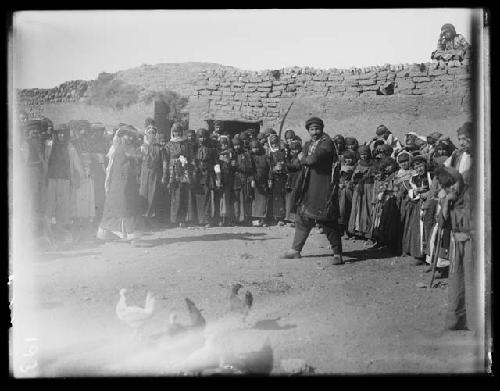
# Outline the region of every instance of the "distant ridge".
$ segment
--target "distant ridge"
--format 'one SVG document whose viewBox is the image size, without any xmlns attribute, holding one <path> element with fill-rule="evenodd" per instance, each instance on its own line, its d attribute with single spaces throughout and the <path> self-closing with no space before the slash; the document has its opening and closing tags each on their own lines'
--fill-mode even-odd
<svg viewBox="0 0 500 391">
<path fill-rule="evenodd" d="M 234 67 L 214 63 L 194 62 L 187 62 L 183 63 L 163 63 L 152 65 L 146 64 L 125 70 L 119 71 L 114 74 L 116 79 L 120 79 L 127 83 L 140 86 L 148 90 L 162 90 L 166 88 L 177 92 L 184 96 L 188 96 L 192 94 L 200 72 L 214 70 L 219 71 L 223 70 L 230 71 L 239 71 L 239 69 Z"/>
</svg>

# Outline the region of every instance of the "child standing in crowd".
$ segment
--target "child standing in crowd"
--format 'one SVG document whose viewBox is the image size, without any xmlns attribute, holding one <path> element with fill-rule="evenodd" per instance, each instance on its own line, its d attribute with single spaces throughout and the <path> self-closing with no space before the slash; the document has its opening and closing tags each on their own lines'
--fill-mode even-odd
<svg viewBox="0 0 500 391">
<path fill-rule="evenodd" d="M 351 235 L 347 228 L 351 212 L 352 201 L 354 186 L 352 179 L 353 174 L 356 163 L 357 162 L 356 155 L 352 150 L 345 150 L 341 156 L 343 157 L 343 164 L 341 164 L 339 190 L 339 229 L 342 235 L 345 233 L 349 238 Z"/>
<path fill-rule="evenodd" d="M 232 226 L 234 223 L 233 201 L 232 197 L 234 182 L 234 176 L 236 160 L 235 159 L 234 152 L 230 147 L 229 137 L 225 135 L 220 135 L 219 142 L 218 162 L 220 173 L 219 172 L 220 178 L 217 182 L 220 204 L 220 211 L 221 221 L 219 222 L 219 226 Z"/>
<path fill-rule="evenodd" d="M 247 226 L 250 222 L 252 214 L 252 189 L 251 184 L 255 171 L 252 158 L 249 152 L 245 150 L 242 142 L 239 137 L 235 137 L 233 141 L 233 146 L 235 154 L 235 167 L 233 190 L 234 212 L 236 222 Z"/>
<path fill-rule="evenodd" d="M 299 155 L 302 151 L 302 143 L 298 140 L 292 140 L 289 145 L 290 151 L 285 160 L 287 175 L 287 181 L 285 186 L 286 194 L 286 206 L 285 221 L 293 226 L 295 221 L 295 213 L 291 212 L 293 200 L 293 191 L 296 187 L 298 183 L 298 179 L 301 171 L 302 170 L 302 166 L 300 162 Z"/>
<path fill-rule="evenodd" d="M 267 224 L 264 220 L 266 219 L 269 200 L 269 188 L 268 184 L 270 168 L 269 158 L 266 154 L 260 142 L 256 140 L 251 141 L 252 159 L 255 169 L 255 175 L 251 183 L 254 195 L 252 206 L 253 225 L 262 226 L 267 226 Z"/>
<path fill-rule="evenodd" d="M 279 225 L 284 225 L 285 213 L 286 215 L 285 198 L 287 176 L 285 160 L 285 151 L 279 147 L 279 137 L 274 134 L 270 134 L 268 141 L 269 161 L 270 167 L 269 182 L 271 193 L 270 201 L 271 205 L 270 210 L 272 220 Z"/>
<path fill-rule="evenodd" d="M 417 156 L 413 158 L 411 165 L 415 173 L 411 178 L 409 183 L 411 188 L 408 191 L 408 196 L 404 215 L 403 248 L 403 252 L 411 255 L 416 259 L 415 266 L 426 264 L 423 259 L 425 256 L 425 240 L 426 234 L 423 222 L 423 212 L 422 207 L 424 199 L 430 189 L 430 185 L 432 181 L 430 174 L 427 170 L 427 165 L 426 158 L 422 156 Z"/>
<path fill-rule="evenodd" d="M 215 206 L 213 203 L 213 194 L 215 187 L 215 174 L 214 167 L 216 163 L 217 155 L 217 151 L 212 145 L 208 129 L 201 128 L 197 130 L 198 145 L 194 161 L 194 189 L 196 200 L 198 224 L 203 225 L 207 228 L 213 224 L 213 219 Z"/>
<path fill-rule="evenodd" d="M 409 219 L 406 218 L 407 214 L 407 207 L 409 202 L 408 192 L 411 188 L 410 181 L 415 173 L 411 168 L 412 155 L 406 151 L 401 151 L 397 157 L 397 161 L 400 168 L 397 172 L 395 178 L 394 183 L 397 187 L 397 197 L 401 220 L 400 220 L 403 231 L 400 238 L 402 251 L 404 257 L 407 253 L 403 250 L 405 246 L 403 239 L 404 232 L 408 227 L 404 225 L 409 223 Z"/>
<path fill-rule="evenodd" d="M 189 166 L 191 159 L 189 155 L 189 148 L 185 139 L 182 137 L 183 133 L 182 126 L 178 123 L 174 123 L 171 130 L 171 139 L 166 145 L 166 159 L 169 163 L 168 168 L 168 182 L 167 186 L 170 192 L 171 202 L 170 215 L 171 223 L 180 227 L 185 227 L 185 222 L 187 217 L 188 207 L 188 185 L 192 179 L 192 171 Z"/>
<path fill-rule="evenodd" d="M 358 148 L 359 160 L 354 168 L 352 180 L 356 183 L 352 199 L 352 207 L 349 222 L 349 231 L 359 239 L 366 239 L 365 245 L 369 245 L 371 222 L 371 218 L 373 179 L 372 171 L 373 163 L 369 146 L 363 145 Z"/>
<path fill-rule="evenodd" d="M 387 248 L 391 254 L 397 255 L 401 255 L 401 234 L 400 213 L 397 201 L 397 187 L 394 182 L 398 170 L 398 166 L 395 160 L 387 156 L 380 161 L 379 167 L 381 171 L 381 175 L 376 199 L 379 204 L 378 214 L 375 212 L 374 223 L 374 229 L 378 246 L 381 248 Z"/>
</svg>

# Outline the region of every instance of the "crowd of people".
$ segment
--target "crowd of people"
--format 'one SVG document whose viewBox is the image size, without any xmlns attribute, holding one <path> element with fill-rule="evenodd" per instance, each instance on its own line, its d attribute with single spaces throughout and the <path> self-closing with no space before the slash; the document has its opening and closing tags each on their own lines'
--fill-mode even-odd
<svg viewBox="0 0 500 391">
<path fill-rule="evenodd" d="M 149 117 L 146 121 L 143 137 L 132 125 L 121 124 L 114 129 L 110 140 L 103 124 L 61 124 L 54 127 L 49 119 L 24 122 L 23 156 L 27 172 L 33 232 L 38 235 L 74 235 L 75 227 L 90 227 L 100 240 L 130 240 L 138 238 L 155 224 L 172 227 L 201 226 L 296 226 L 293 248 L 285 254 L 284 258 L 298 258 L 309 232 L 315 227 L 327 235 L 336 258 L 335 264 L 343 264 L 341 239 L 362 241 L 364 246 L 385 249 L 395 256 L 410 256 L 415 265 L 431 265 L 436 259 L 436 278 L 445 278 L 457 268 L 452 260 L 471 256 L 472 226 L 470 193 L 473 188 L 471 184 L 473 125 L 467 121 L 458 130 L 458 149 L 449 138 L 437 131 L 425 137 L 412 132 L 407 133 L 401 143 L 385 125 L 377 126 L 374 139 L 362 142 L 351 136 L 338 134 L 332 137 L 323 131 L 323 121 L 313 116 L 305 125 L 312 139 L 304 144 L 293 129 L 285 130 L 282 140 L 274 129 L 251 129 L 230 135 L 216 121 L 214 131 L 184 129 L 180 123 L 173 123 L 168 142 Z M 333 206 L 336 218 L 322 218 Z M 450 284 L 465 284 L 450 278 Z M 462 308 L 461 298 L 456 298 L 457 306 Z"/>
</svg>

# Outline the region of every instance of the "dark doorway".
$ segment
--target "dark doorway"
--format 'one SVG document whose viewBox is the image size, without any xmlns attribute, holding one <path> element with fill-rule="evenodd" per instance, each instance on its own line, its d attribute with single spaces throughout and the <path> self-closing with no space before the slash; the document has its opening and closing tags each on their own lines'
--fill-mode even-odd
<svg viewBox="0 0 500 391">
<path fill-rule="evenodd" d="M 166 141 L 170 140 L 170 130 L 171 124 L 169 120 L 169 114 L 170 110 L 168 105 L 162 100 L 154 100 L 154 118 L 155 124 L 159 132 L 164 135 Z"/>
<path fill-rule="evenodd" d="M 214 130 L 214 125 L 216 120 L 221 124 L 221 129 L 223 134 L 227 134 L 232 138 L 235 134 L 250 129 L 254 129 L 258 132 L 262 125 L 262 121 L 252 121 L 230 120 L 218 120 L 211 119 L 206 121 L 208 125 L 208 130 L 212 133 Z"/>
</svg>

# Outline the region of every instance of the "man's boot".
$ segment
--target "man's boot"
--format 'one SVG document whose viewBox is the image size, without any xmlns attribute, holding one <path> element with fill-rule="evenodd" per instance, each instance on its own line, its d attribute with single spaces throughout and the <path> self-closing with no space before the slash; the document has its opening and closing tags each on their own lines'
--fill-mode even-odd
<svg viewBox="0 0 500 391">
<path fill-rule="evenodd" d="M 342 255 L 338 254 L 334 254 L 331 264 L 334 265 L 341 265 L 345 263 L 342 258 Z"/>
<path fill-rule="evenodd" d="M 281 256 L 282 259 L 297 259 L 301 258 L 301 255 L 299 251 L 292 249 L 290 249 Z"/>
</svg>

